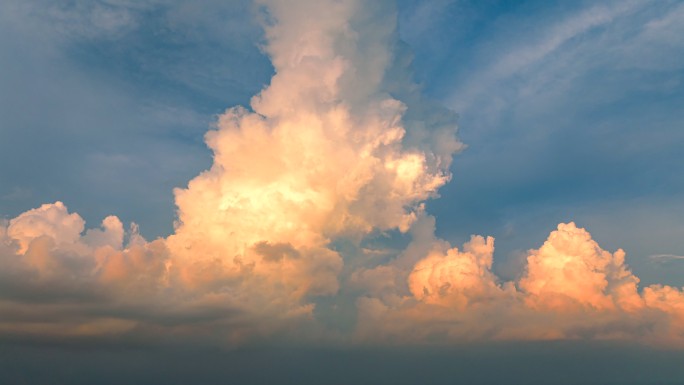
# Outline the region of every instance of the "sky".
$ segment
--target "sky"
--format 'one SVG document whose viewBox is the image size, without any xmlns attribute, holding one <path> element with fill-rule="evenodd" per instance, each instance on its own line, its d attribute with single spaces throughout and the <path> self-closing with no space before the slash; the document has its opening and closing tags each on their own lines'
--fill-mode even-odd
<svg viewBox="0 0 684 385">
<path fill-rule="evenodd" d="M 0 5 L 0 358 L 0 376 L 17 383 L 91 383 L 95 381 L 161 383 L 311 383 L 645 384 L 682 382 L 684 349 L 684 151 L 684 4 L 676 1 L 381 1 L 251 1 L 5 0 Z"/>
</svg>

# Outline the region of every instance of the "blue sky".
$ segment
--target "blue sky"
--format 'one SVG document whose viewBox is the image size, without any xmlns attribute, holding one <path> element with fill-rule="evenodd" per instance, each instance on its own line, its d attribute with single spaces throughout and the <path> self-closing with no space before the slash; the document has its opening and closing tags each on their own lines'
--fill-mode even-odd
<svg viewBox="0 0 684 385">
<path fill-rule="evenodd" d="M 437 217 L 438 236 L 459 244 L 473 234 L 494 235 L 497 240 L 495 271 L 512 278 L 520 269 L 520 253 L 539 244 L 557 222 L 573 220 L 588 228 L 604 248 L 625 248 L 630 264 L 643 281 L 683 285 L 684 265 L 676 260 L 648 259 L 652 255 L 684 255 L 683 191 L 684 137 L 684 40 L 684 8 L 680 2 L 534 2 L 399 1 L 399 36 L 413 50 L 415 77 L 426 95 L 459 113 L 459 138 L 469 147 L 454 159 L 452 181 L 440 190 L 441 198 L 428 202 L 428 211 Z M 249 1 L 213 1 L 200 5 L 185 1 L 95 1 L 31 2 L 5 1 L 1 7 L 0 140 L 0 211 L 6 219 L 46 202 L 63 201 L 92 225 L 108 214 L 118 215 L 124 223 L 135 221 L 148 239 L 170 234 L 174 218 L 173 187 L 180 187 L 211 164 L 211 154 L 203 144 L 203 135 L 223 110 L 234 105 L 247 105 L 251 96 L 267 85 L 274 69 L 259 48 L 264 38 Z"/>
<path fill-rule="evenodd" d="M 671 275 L 646 260 L 649 255 L 682 253 L 682 178 L 679 168 L 684 162 L 682 151 L 684 91 L 681 84 L 684 52 L 681 36 L 682 3 L 652 2 L 563 2 L 527 2 L 511 4 L 444 2 L 434 5 L 415 3 L 402 34 L 416 52 L 416 69 L 427 91 L 460 113 L 460 138 L 470 146 L 454 163 L 454 181 L 442 190 L 443 199 L 433 202 L 430 208 L 450 219 L 440 220 L 441 234 L 486 233 L 497 235 L 498 247 L 511 250 L 528 248 L 531 241 L 544 239 L 545 223 L 574 220 L 590 229 L 601 244 L 613 249 L 624 247 L 632 265 L 646 281 L 660 277 L 681 285 L 681 268 L 677 262 L 666 266 Z"/>
</svg>

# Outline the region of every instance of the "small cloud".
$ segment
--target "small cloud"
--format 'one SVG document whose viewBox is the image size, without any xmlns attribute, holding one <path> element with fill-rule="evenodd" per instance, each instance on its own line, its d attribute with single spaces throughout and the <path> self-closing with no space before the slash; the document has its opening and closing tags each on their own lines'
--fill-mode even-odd
<svg viewBox="0 0 684 385">
<path fill-rule="evenodd" d="M 650 255 L 646 258 L 654 262 L 661 263 L 670 261 L 675 260 L 684 260 L 684 255 L 668 254 L 653 254 L 655 255 Z"/>
</svg>

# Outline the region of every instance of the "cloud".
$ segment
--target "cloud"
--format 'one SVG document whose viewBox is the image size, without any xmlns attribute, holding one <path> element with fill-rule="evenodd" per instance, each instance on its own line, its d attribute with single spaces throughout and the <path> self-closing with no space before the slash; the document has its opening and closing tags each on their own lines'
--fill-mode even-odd
<svg viewBox="0 0 684 385">
<path fill-rule="evenodd" d="M 78 239 L 80 234 L 84 228 L 84 222 L 78 214 L 69 214 L 66 208 L 62 202 L 57 202 L 54 204 L 47 204 L 43 205 L 39 208 L 27 211 L 10 221 L 7 230 L 8 236 L 19 243 L 19 253 L 24 254 L 28 249 L 32 241 L 42 236 L 49 237 L 52 241 L 57 242 L 61 245 L 67 245 L 74 244 Z"/>
<path fill-rule="evenodd" d="M 449 180 L 448 169 L 452 154 L 461 147 L 455 139 L 440 144 L 450 146 L 440 152 L 421 142 L 407 147 L 403 142 L 408 130 L 402 119 L 409 106 L 379 90 L 392 57 L 393 19 L 381 15 L 363 40 L 347 24 L 360 22 L 359 4 L 354 2 L 285 5 L 276 2 L 266 4 L 275 23 L 266 27 L 267 44 L 265 50 L 271 57 L 276 72 L 269 86 L 252 99 L 253 112 L 241 107 L 230 109 L 219 118 L 217 129 L 206 134 L 207 143 L 215 154 L 212 168 L 189 182 L 188 188 L 175 190 L 179 221 L 175 234 L 168 238 L 168 245 L 177 256 L 177 265 L 194 269 L 205 263 L 218 263 L 229 276 L 249 265 L 253 274 L 278 284 L 283 295 L 334 294 L 338 288 L 337 276 L 342 266 L 342 257 L 329 247 L 331 240 L 343 237 L 360 239 L 375 230 L 407 230 L 416 219 L 422 201 L 436 195 L 437 189 Z M 291 250 L 277 258 L 263 258 L 263 245 L 286 245 Z M 315 11 L 322 17 L 314 19 L 304 16 Z M 372 50 L 372 55 L 362 55 L 364 50 Z M 443 132 L 454 128 L 436 127 Z M 371 28 L 363 23 L 357 28 Z"/>
<path fill-rule="evenodd" d="M 99 229 L 85 229 L 85 221 L 59 201 L 28 211 L 2 224 L 0 231 L 1 310 L 13 316 L 0 321 L 0 336 L 27 336 L 33 338 L 117 337 L 152 341 L 165 338 L 228 345 L 282 339 L 337 342 L 449 343 L 477 339 L 634 339 L 647 342 L 681 342 L 684 296 L 680 289 L 655 284 L 638 291 L 639 279 L 626 267 L 623 250 L 611 253 L 600 248 L 588 232 L 572 223 L 560 224 L 539 249 L 528 251 L 526 271 L 518 282 L 504 282 L 492 272 L 495 239 L 475 235 L 460 249 L 435 236 L 435 219 L 426 213 L 424 203 L 449 181 L 452 156 L 464 147 L 455 137 L 454 115 L 422 99 L 407 70 L 408 65 L 397 41 L 395 10 L 384 4 L 332 0 L 311 2 L 260 1 L 266 39 L 263 49 L 271 59 L 276 72 L 269 85 L 251 99 L 250 106 L 228 108 L 204 138 L 213 155 L 212 166 L 173 192 L 178 212 L 173 235 L 147 242 L 133 223 L 127 232 L 118 216 L 106 216 Z M 359 319 L 352 334 L 326 328 L 318 306 L 326 301 L 334 305 L 354 302 Z M 600 17 L 568 25 L 561 37 L 524 56 L 534 59 L 604 19 Z M 375 252 L 367 244 L 392 235 L 408 242 L 399 252 Z"/>
<path fill-rule="evenodd" d="M 368 295 L 360 298 L 357 304 L 361 321 L 357 331 L 359 340 L 400 340 L 416 343 L 454 343 L 482 339 L 494 340 L 547 339 L 619 339 L 682 346 L 684 293 L 682 289 L 661 285 L 647 285 L 640 294 L 637 288 L 638 280 L 625 264 L 623 250 L 611 253 L 601 249 L 588 232 L 572 223 L 559 224 L 540 248 L 527 251 L 526 273 L 517 281 L 503 282 L 491 272 L 494 239 L 475 236 L 460 250 L 456 248 L 432 251 L 416 263 L 409 276 L 410 294 L 398 292 L 399 300 L 388 301 L 378 296 Z"/>
<path fill-rule="evenodd" d="M 487 50 L 488 62 L 462 85 L 451 92 L 451 105 L 461 110 L 467 111 L 495 93 L 498 99 L 496 104 L 491 107 L 497 117 L 511 100 L 511 96 L 534 96 L 538 93 L 554 91 L 561 86 L 567 86 L 565 78 L 577 76 L 579 66 L 593 66 L 605 59 L 594 60 L 593 64 L 585 62 L 575 63 L 578 58 L 584 59 L 590 52 L 582 52 L 570 58 L 573 62 L 573 67 L 563 61 L 569 51 L 590 51 L 605 49 L 603 39 L 598 39 L 594 42 L 585 42 L 584 39 L 590 38 L 603 28 L 625 19 L 641 9 L 645 6 L 637 2 L 621 2 L 617 3 L 595 5 L 575 11 L 569 15 L 550 19 L 529 17 L 528 23 L 533 24 L 535 29 L 542 29 L 543 33 L 529 34 L 518 26 L 511 34 L 504 35 L 505 42 L 494 41 L 495 50 Z M 559 82 L 553 90 L 546 90 L 546 82 Z M 529 81 L 519 83 L 514 80 L 522 77 Z M 508 85 L 509 90 L 502 90 L 502 85 Z M 508 95 L 513 90 L 515 95 Z"/>
<path fill-rule="evenodd" d="M 464 250 L 460 252 L 457 248 L 449 249 L 446 254 L 439 252 L 430 254 L 415 265 L 409 277 L 409 288 L 414 297 L 429 304 L 442 304 L 459 308 L 467 307 L 469 303 L 481 300 L 486 300 L 493 296 L 498 296 L 501 291 L 496 278 L 491 271 L 494 249 L 494 240 L 491 236 L 486 239 L 480 236 L 473 236 L 470 241 L 463 246 Z"/>
<path fill-rule="evenodd" d="M 683 260 L 684 256 L 680 255 L 670 254 L 654 254 L 647 257 L 655 262 L 659 262 L 675 260 Z"/>
<path fill-rule="evenodd" d="M 14 262 L 19 275 L 38 279 L 17 280 L 8 306 L 22 307 L 21 297 L 33 289 L 37 298 L 62 282 L 74 281 L 62 290 L 68 299 L 79 293 L 96 293 L 107 301 L 108 308 L 84 302 L 82 318 L 47 321 L 47 334 L 62 330 L 117 333 L 164 329 L 155 316 L 161 306 L 172 306 L 182 312 L 198 308 L 220 309 L 217 318 L 209 317 L 212 324 L 226 325 L 229 341 L 285 327 L 291 318 L 303 323 L 313 315 L 315 297 L 335 295 L 339 290 L 344 257 L 331 246 L 335 239 L 350 239 L 357 242 L 376 231 L 407 232 L 423 210 L 422 201 L 435 196 L 438 189 L 448 181 L 451 156 L 462 147 L 454 136 L 455 126 L 449 116 L 418 124 L 418 117 L 429 104 L 408 105 L 380 89 L 394 60 L 395 22 L 392 10 L 380 6 L 362 10 L 360 2 L 325 2 L 288 4 L 265 2 L 269 18 L 264 49 L 271 58 L 276 72 L 269 86 L 252 99 L 251 108 L 234 107 L 219 116 L 215 129 L 206 134 L 206 142 L 214 154 L 213 166 L 190 181 L 187 188 L 174 190 L 179 215 L 173 235 L 148 242 L 138 235 L 134 225 L 126 236 L 119 218 L 106 217 L 101 228 L 84 231 L 85 221 L 59 202 L 28 211 L 9 221 L 3 258 Z M 39 334 L 41 329 L 12 322 L 4 330 Z M 188 327 L 194 333 L 201 332 L 191 325 L 174 325 L 171 329 Z M 307 17 L 312 10 L 323 16 L 316 18 Z M 425 135 L 434 134 L 439 140 L 426 140 Z M 61 298 L 59 289 L 51 297 Z"/>
<path fill-rule="evenodd" d="M 612 254 L 601 249 L 586 230 L 579 228 L 573 223 L 559 225 L 557 230 L 552 233 L 542 247 L 531 252 L 527 259 L 528 263 L 526 275 L 520 280 L 520 288 L 529 295 L 532 306 L 536 306 L 563 309 L 577 305 L 599 310 L 607 309 L 640 307 L 637 291 L 637 285 L 639 281 L 625 266 L 625 252 L 621 249 Z"/>
</svg>

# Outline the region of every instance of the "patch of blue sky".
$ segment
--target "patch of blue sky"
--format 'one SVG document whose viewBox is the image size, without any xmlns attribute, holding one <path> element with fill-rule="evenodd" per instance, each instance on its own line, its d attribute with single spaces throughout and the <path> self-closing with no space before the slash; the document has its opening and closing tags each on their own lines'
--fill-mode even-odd
<svg viewBox="0 0 684 385">
<path fill-rule="evenodd" d="M 404 36 L 416 49 L 416 70 L 427 91 L 460 113 L 460 138 L 470 146 L 454 163 L 454 181 L 442 190 L 442 199 L 430 202 L 429 209 L 438 215 L 438 235 L 461 242 L 471 232 L 497 235 L 497 261 L 504 266 L 519 253 L 542 239 L 554 222 L 574 220 L 587 227 L 606 248 L 625 247 L 630 263 L 645 282 L 659 279 L 681 285 L 682 267 L 672 266 L 666 278 L 645 258 L 655 249 L 674 254 L 682 250 L 684 181 L 680 170 L 684 163 L 683 90 L 684 58 L 684 17 L 684 9 L 679 2 L 602 2 L 572 3 L 508 2 L 505 9 L 481 2 L 441 2 L 426 20 L 438 20 L 437 24 L 423 23 L 403 31 Z M 453 19 L 465 24 L 452 35 L 444 34 Z M 403 18 L 416 19 L 413 12 Z M 412 4 L 419 9 L 430 5 Z M 438 46 L 439 54 L 429 54 Z"/>
</svg>

